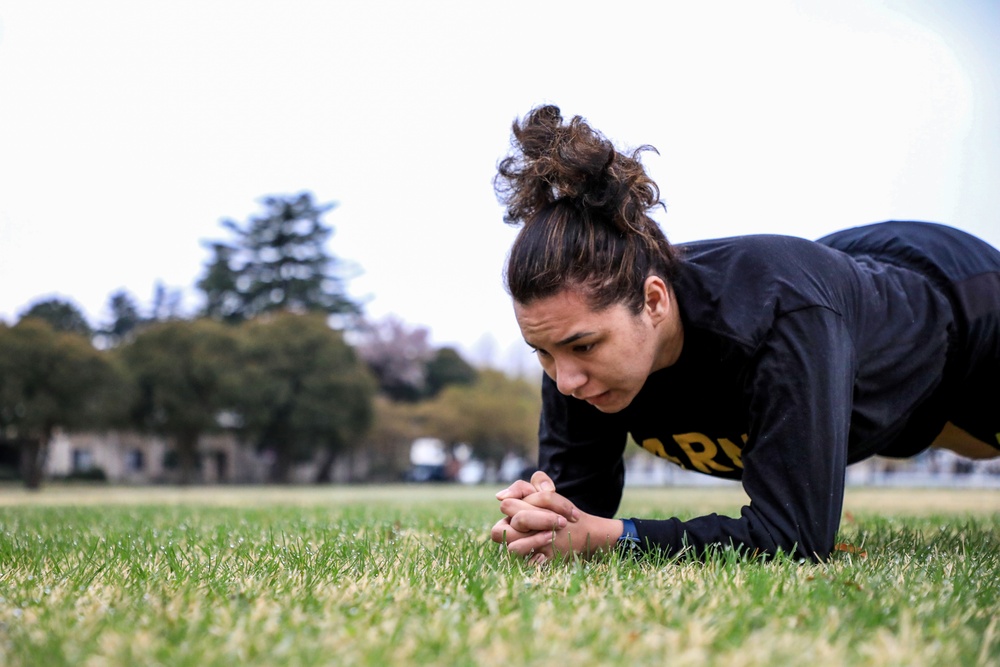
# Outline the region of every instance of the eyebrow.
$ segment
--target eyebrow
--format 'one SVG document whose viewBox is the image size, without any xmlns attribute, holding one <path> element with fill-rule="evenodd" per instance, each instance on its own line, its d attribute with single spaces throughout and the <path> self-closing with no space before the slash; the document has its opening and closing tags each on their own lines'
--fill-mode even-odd
<svg viewBox="0 0 1000 667">
<path fill-rule="evenodd" d="M 589 336 L 596 335 L 597 332 L 578 332 L 562 340 L 556 342 L 554 346 L 559 347 L 564 346 L 572 343 L 578 340 Z M 524 341 L 531 349 L 536 350 L 539 348 L 526 340 Z"/>
<path fill-rule="evenodd" d="M 580 332 L 572 335 L 564 339 L 557 342 L 555 346 L 562 346 L 570 344 L 582 338 L 588 337 L 596 334 L 596 332 Z"/>
</svg>

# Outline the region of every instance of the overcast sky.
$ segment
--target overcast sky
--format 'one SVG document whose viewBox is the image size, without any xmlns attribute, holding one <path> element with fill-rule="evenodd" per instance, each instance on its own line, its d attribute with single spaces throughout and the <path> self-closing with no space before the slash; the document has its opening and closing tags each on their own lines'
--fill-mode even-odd
<svg viewBox="0 0 1000 667">
<path fill-rule="evenodd" d="M 349 287 L 374 319 L 394 314 L 411 324 L 429 327 L 435 344 L 457 344 L 474 358 L 490 351 L 502 365 L 534 363 L 520 339 L 501 280 L 502 263 L 515 231 L 505 226 L 490 183 L 498 160 L 508 148 L 510 122 L 541 102 L 557 103 L 567 115 L 580 114 L 622 147 L 653 144 L 661 155 L 647 154 L 646 165 L 660 186 L 668 212 L 657 217 L 672 242 L 765 231 L 813 238 L 837 229 L 889 218 L 946 221 L 1000 245 L 1000 3 L 990 0 L 866 2 L 510 2 L 92 1 L 6 0 L 0 6 L 0 318 L 10 322 L 35 300 L 53 296 L 72 299 L 96 325 L 106 320 L 108 295 L 124 287 L 147 305 L 157 282 L 185 291 L 190 309 L 197 306 L 196 282 L 209 255 L 202 242 L 226 237 L 220 219 L 246 220 L 264 195 L 312 191 L 318 200 L 340 202 L 325 220 L 336 229 L 329 250 L 363 269 Z"/>
</svg>

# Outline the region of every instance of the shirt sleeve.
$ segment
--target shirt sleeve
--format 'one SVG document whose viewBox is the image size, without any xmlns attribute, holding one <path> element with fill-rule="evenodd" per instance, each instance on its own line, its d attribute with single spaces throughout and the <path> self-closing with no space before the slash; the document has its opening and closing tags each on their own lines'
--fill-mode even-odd
<svg viewBox="0 0 1000 667">
<path fill-rule="evenodd" d="M 851 335 L 840 315 L 824 307 L 810 307 L 780 316 L 754 355 L 746 385 L 751 412 L 747 444 L 743 451 L 743 486 L 750 500 L 737 519 L 712 514 L 686 521 L 671 519 L 663 521 L 634 519 L 642 542 L 672 554 L 687 546 L 699 553 L 712 546 L 731 546 L 749 554 L 774 554 L 780 551 L 813 560 L 823 560 L 832 550 L 842 511 L 853 388 L 857 365 Z"/>
<path fill-rule="evenodd" d="M 604 414 L 586 403 L 561 395 L 549 376 L 544 376 L 542 390 L 543 406 L 539 432 L 539 467 L 551 477 L 558 493 L 569 499 L 582 511 L 608 518 L 613 517 L 619 507 L 624 483 L 624 468 L 623 453 L 628 433 L 617 416 Z"/>
</svg>

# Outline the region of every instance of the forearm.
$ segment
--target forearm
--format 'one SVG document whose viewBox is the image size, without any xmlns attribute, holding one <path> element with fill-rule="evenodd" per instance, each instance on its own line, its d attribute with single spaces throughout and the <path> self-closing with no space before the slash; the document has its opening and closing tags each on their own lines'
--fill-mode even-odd
<svg viewBox="0 0 1000 667">
<path fill-rule="evenodd" d="M 638 546 L 643 551 L 653 551 L 666 555 L 676 555 L 686 550 L 696 557 L 702 557 L 714 549 L 732 548 L 747 556 L 772 555 L 780 550 L 791 554 L 798 546 L 793 542 L 784 543 L 767 530 L 766 522 L 755 517 L 744 507 L 744 514 L 739 519 L 712 514 L 684 521 L 677 519 L 657 520 L 633 518 L 639 538 Z"/>
</svg>

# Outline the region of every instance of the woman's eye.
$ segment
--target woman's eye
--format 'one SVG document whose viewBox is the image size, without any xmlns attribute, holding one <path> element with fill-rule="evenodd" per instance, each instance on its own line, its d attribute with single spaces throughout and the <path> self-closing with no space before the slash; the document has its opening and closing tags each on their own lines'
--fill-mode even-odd
<svg viewBox="0 0 1000 667">
<path fill-rule="evenodd" d="M 592 343 L 590 344 L 578 345 L 574 347 L 574 351 L 578 353 L 585 353 L 591 351 L 595 345 Z"/>
</svg>

